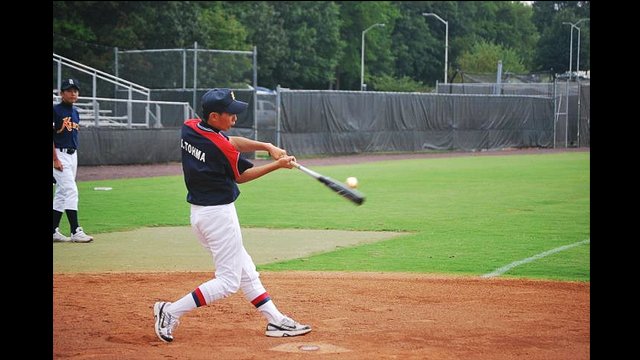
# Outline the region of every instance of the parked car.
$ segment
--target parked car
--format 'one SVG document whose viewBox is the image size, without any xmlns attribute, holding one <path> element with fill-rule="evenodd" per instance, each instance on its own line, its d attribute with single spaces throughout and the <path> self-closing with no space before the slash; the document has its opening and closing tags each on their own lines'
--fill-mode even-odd
<svg viewBox="0 0 640 360">
<path fill-rule="evenodd" d="M 258 129 L 275 129 L 276 123 L 276 91 L 260 86 L 255 87 L 257 97 L 256 106 L 256 118 Z M 247 85 L 250 89 L 254 89 L 251 85 Z"/>
<path fill-rule="evenodd" d="M 584 80 L 589 79 L 589 73 L 585 71 L 580 71 L 578 72 L 574 71 L 572 72 L 571 73 L 571 80 L 578 80 L 576 79 Z M 570 78 L 570 74 L 568 70 L 567 72 L 560 74 L 556 74 L 556 79 L 561 80 L 565 80 Z"/>
<path fill-rule="evenodd" d="M 275 128 L 276 124 L 276 110 L 275 103 L 271 101 L 267 100 L 258 100 L 256 106 L 256 116 L 258 128 Z"/>
<path fill-rule="evenodd" d="M 257 85 L 256 90 L 258 95 L 275 95 L 276 93 L 276 91 L 264 87 L 258 86 Z"/>
</svg>

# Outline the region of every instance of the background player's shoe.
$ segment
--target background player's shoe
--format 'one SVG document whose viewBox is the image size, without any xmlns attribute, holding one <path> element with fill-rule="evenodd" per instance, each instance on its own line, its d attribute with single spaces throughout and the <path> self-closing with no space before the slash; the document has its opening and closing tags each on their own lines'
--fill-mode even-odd
<svg viewBox="0 0 640 360">
<path fill-rule="evenodd" d="M 271 337 L 286 337 L 304 335 L 312 330 L 310 326 L 301 324 L 288 317 L 285 316 L 282 321 L 278 324 L 268 323 L 265 334 Z"/>
<path fill-rule="evenodd" d="M 53 234 L 53 242 L 67 242 L 71 241 L 71 238 L 67 237 L 61 233 L 60 234 L 59 228 L 56 228 L 54 233 Z"/>
<path fill-rule="evenodd" d="M 81 243 L 91 242 L 94 238 L 88 235 L 83 231 L 82 227 L 78 227 L 76 230 L 75 234 L 71 234 L 71 240 L 72 242 Z"/>
<path fill-rule="evenodd" d="M 171 304 L 170 302 L 156 302 L 154 305 L 154 312 L 155 330 L 156 334 L 162 341 L 169 342 L 173 341 L 172 333 L 179 323 L 178 318 L 173 316 L 165 311 L 164 310 L 167 306 Z"/>
</svg>

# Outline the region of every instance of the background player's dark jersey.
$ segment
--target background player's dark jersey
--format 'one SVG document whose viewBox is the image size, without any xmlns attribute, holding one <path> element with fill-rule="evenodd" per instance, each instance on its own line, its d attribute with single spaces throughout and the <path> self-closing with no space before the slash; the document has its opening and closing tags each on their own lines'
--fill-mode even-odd
<svg viewBox="0 0 640 360">
<path fill-rule="evenodd" d="M 53 141 L 56 148 L 65 148 L 78 149 L 78 142 L 79 114 L 76 108 L 72 104 L 60 103 L 53 106 Z"/>
</svg>

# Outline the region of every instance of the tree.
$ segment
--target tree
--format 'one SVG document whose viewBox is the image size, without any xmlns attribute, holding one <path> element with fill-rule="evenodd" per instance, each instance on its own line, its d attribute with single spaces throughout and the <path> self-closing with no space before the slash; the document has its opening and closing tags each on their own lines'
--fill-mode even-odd
<svg viewBox="0 0 640 360">
<path fill-rule="evenodd" d="M 422 16 L 422 13 L 435 13 L 448 23 L 449 34 L 448 65 L 449 78 L 460 66 L 458 60 L 462 53 L 468 52 L 478 43 L 483 41 L 503 46 L 515 52 L 525 65 L 530 58 L 538 37 L 532 21 L 532 9 L 517 2 L 485 1 L 481 2 L 458 1 L 423 1 L 419 2 L 397 2 L 403 18 L 398 21 L 393 34 L 396 59 L 396 73 L 400 76 L 409 76 L 414 79 L 428 83 L 439 81 L 443 78 L 442 71 L 444 64 L 445 27 L 443 23 L 434 18 Z"/>
<path fill-rule="evenodd" d="M 248 34 L 247 39 L 249 43 L 257 47 L 258 59 L 258 84 L 273 89 L 281 82 L 275 76 L 275 72 L 278 65 L 287 59 L 288 53 L 288 34 L 284 28 L 284 23 L 285 19 L 278 14 L 271 2 L 263 1 L 249 1 L 245 2 L 230 2 L 226 10 L 235 15 L 244 26 Z"/>
<path fill-rule="evenodd" d="M 136 14 L 145 12 L 147 4 L 143 2 L 90 1 L 86 2 L 78 1 L 53 1 L 53 51 L 63 56 L 68 57 L 105 71 L 113 71 L 113 46 L 126 46 L 130 47 L 141 44 L 135 25 L 137 18 Z"/>
<path fill-rule="evenodd" d="M 375 23 L 385 23 L 385 27 L 373 29 L 366 34 L 365 79 L 371 89 L 394 82 L 408 84 L 407 78 L 417 83 L 431 84 L 441 80 L 444 64 L 445 26 L 435 18 L 422 16 L 423 13 L 433 12 L 448 22 L 448 66 L 450 79 L 462 61 L 469 65 L 462 57 L 483 42 L 500 46 L 509 54 L 514 53 L 528 70 L 547 70 L 553 66 L 557 73 L 568 68 L 570 29 L 563 21 L 573 22 L 589 16 L 589 1 L 535 1 L 531 7 L 518 2 L 488 1 L 477 2 L 463 1 L 313 1 L 309 2 L 289 1 L 207 1 L 197 2 L 157 1 L 105 2 L 55 1 L 54 5 L 53 30 L 54 52 L 102 70 L 113 72 L 113 46 L 122 49 L 191 48 L 196 40 L 200 47 L 227 50 L 251 50 L 255 44 L 258 50 L 258 83 L 271 88 L 277 85 L 300 89 L 359 89 L 361 64 L 361 32 Z M 142 75 L 142 84 L 155 86 L 171 78 L 173 83 L 182 82 L 181 61 L 174 58 L 176 54 L 160 59 L 139 59 L 131 70 Z M 215 73 L 206 72 L 199 74 L 209 79 L 249 82 L 253 79 L 242 71 L 251 67 L 250 58 L 230 57 L 211 66 Z M 589 68 L 589 22 L 582 22 L 581 26 L 580 68 Z M 154 61 L 165 65 L 163 71 L 151 71 L 158 66 Z M 213 62 L 202 52 L 199 61 Z M 574 32 L 574 49 L 577 48 L 577 32 Z"/>
<path fill-rule="evenodd" d="M 198 42 L 198 48 L 218 50 L 252 51 L 252 47 L 247 40 L 247 32 L 244 26 L 235 15 L 227 10 L 227 5 L 220 2 L 197 3 L 200 8 L 197 12 L 193 30 L 193 39 Z M 225 87 L 238 88 L 244 88 L 253 82 L 252 61 L 252 55 L 232 54 L 217 52 L 204 52 L 198 54 L 198 59 L 197 83 L 199 88 Z"/>
<path fill-rule="evenodd" d="M 460 57 L 458 62 L 462 71 L 469 73 L 495 73 L 497 68 L 498 61 L 502 60 L 503 72 L 520 73 L 527 72 L 520 58 L 516 53 L 515 50 L 485 41 L 480 41 L 473 46 L 470 50 L 463 53 Z"/>
<path fill-rule="evenodd" d="M 337 70 L 337 81 L 336 88 L 358 90 L 360 89 L 361 62 L 362 52 L 362 32 L 372 25 L 377 24 L 385 24 L 385 26 L 372 29 L 365 34 L 365 84 L 368 80 L 370 75 L 394 74 L 394 58 L 391 34 L 394 29 L 400 14 L 396 7 L 391 2 L 383 1 L 373 2 L 340 2 L 340 15 L 343 20 L 341 32 L 341 38 L 346 45 L 343 56 L 340 60 Z"/>
<path fill-rule="evenodd" d="M 371 76 L 370 82 L 375 90 L 381 91 L 400 92 L 427 92 L 431 90 L 429 87 L 420 82 L 414 80 L 406 76 L 401 78 L 397 78 L 387 75 L 383 75 L 381 76 Z"/>
<path fill-rule="evenodd" d="M 420 2 L 397 2 L 401 14 L 393 31 L 393 52 L 395 56 L 395 76 L 400 79 L 406 76 L 421 83 L 432 84 L 443 79 L 445 40 L 445 25 L 436 19 L 424 17 L 421 13 L 432 12 L 437 14 L 449 23 L 449 62 L 451 63 L 455 56 L 456 48 L 452 46 L 452 41 L 459 28 L 459 21 L 454 15 L 458 10 L 457 2 L 449 1 L 441 2 L 424 1 Z"/>
<path fill-rule="evenodd" d="M 464 21 L 464 30 L 458 33 L 458 38 L 454 42 L 454 46 L 461 52 L 468 51 L 477 41 L 485 41 L 509 48 L 516 52 L 525 66 L 529 67 L 533 65 L 531 59 L 539 37 L 532 19 L 533 13 L 532 8 L 519 2 L 488 1 L 480 2 L 460 2 L 460 10 L 459 15 Z"/>
<path fill-rule="evenodd" d="M 534 68 L 541 70 L 552 70 L 556 73 L 561 73 L 569 70 L 570 47 L 572 27 L 561 23 L 566 22 L 575 23 L 581 19 L 590 17 L 590 1 L 565 1 L 561 2 L 545 1 L 535 1 L 533 5 L 533 21 L 541 35 L 533 57 Z M 590 25 L 588 20 L 578 24 L 581 30 L 580 69 L 590 69 Z M 577 31 L 573 30 L 574 34 L 573 69 L 577 60 Z"/>
<path fill-rule="evenodd" d="M 332 2 L 313 1 L 315 2 L 273 2 L 277 17 L 284 19 L 283 28 L 288 35 L 284 40 L 287 51 L 274 68 L 273 75 L 277 82 L 284 87 L 306 89 L 322 89 L 327 88 L 329 84 L 335 81 L 335 69 L 341 56 L 344 45 L 340 39 L 341 22 L 337 5 Z"/>
</svg>

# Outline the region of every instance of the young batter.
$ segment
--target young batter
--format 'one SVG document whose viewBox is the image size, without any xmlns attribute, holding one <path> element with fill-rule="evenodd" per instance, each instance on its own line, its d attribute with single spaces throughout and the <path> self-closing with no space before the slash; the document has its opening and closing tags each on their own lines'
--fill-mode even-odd
<svg viewBox="0 0 640 360">
<path fill-rule="evenodd" d="M 181 316 L 197 307 L 203 306 L 230 295 L 241 289 L 246 299 L 254 305 L 268 321 L 265 334 L 272 337 L 279 337 L 303 335 L 311 331 L 311 326 L 301 324 L 282 314 L 277 308 L 261 282 L 255 265 L 243 245 L 241 231 L 234 203 L 240 193 L 237 184 L 253 180 L 281 168 L 291 169 L 296 158 L 287 155 L 286 151 L 271 144 L 256 141 L 241 137 L 230 137 L 222 133 L 235 125 L 237 114 L 246 110 L 248 103 L 236 100 L 231 89 L 214 89 L 207 92 L 202 98 L 204 120 L 190 119 L 183 124 L 181 134 L 182 163 L 185 182 L 188 191 L 187 200 L 191 205 L 191 225 L 199 241 L 212 254 L 215 267 L 215 278 L 204 283 L 175 302 L 155 302 L 154 309 L 155 331 L 160 339 L 166 342 L 173 342 L 173 332 Z M 274 161 L 268 164 L 256 167 L 250 162 L 240 156 L 240 152 L 249 152 L 263 149 L 269 152 Z"/>
</svg>

